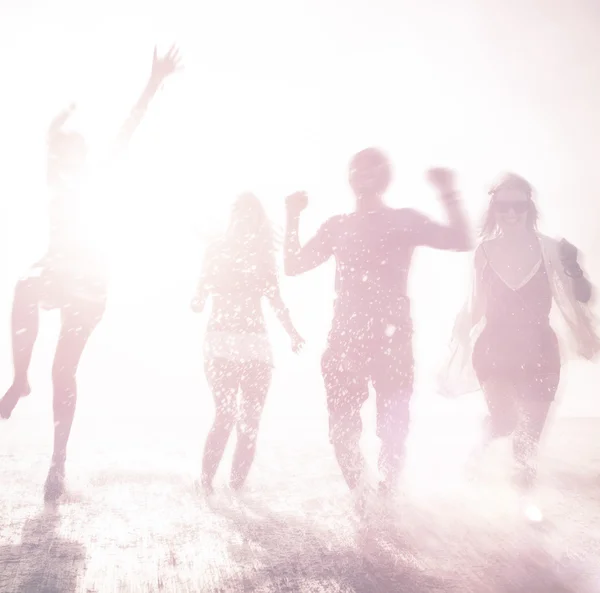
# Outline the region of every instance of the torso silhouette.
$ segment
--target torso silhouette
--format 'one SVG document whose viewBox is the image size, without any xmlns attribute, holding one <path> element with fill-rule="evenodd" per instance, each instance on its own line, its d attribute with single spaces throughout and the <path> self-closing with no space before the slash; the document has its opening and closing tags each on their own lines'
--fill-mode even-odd
<svg viewBox="0 0 600 593">
<path fill-rule="evenodd" d="M 492 375 L 501 375 L 507 377 L 524 373 L 541 374 L 552 374 L 560 372 L 560 357 L 557 338 L 550 326 L 549 318 L 552 304 L 552 294 L 549 280 L 545 266 L 541 259 L 518 286 L 511 287 L 487 261 L 482 273 L 481 283 L 485 305 L 486 326 L 474 347 L 473 363 L 480 381 L 484 381 Z"/>
<path fill-rule="evenodd" d="M 262 308 L 262 298 L 269 295 L 276 285 L 276 279 L 273 271 L 269 271 L 268 266 L 260 264 L 254 254 L 243 246 L 226 240 L 214 242 L 207 252 L 204 277 L 206 290 L 212 294 L 212 305 L 208 331 L 215 332 L 254 333 L 264 333 L 266 329 Z"/>
<path fill-rule="evenodd" d="M 351 324 L 354 328 L 381 318 L 397 319 L 410 326 L 409 304 L 407 293 L 408 275 L 415 246 L 435 244 L 436 240 L 435 234 L 441 229 L 446 230 L 412 209 L 394 209 L 386 207 L 372 212 L 359 212 L 333 217 L 324 226 L 325 240 L 330 242 L 331 251 L 336 261 L 336 299 L 334 309 L 334 326 Z"/>
</svg>

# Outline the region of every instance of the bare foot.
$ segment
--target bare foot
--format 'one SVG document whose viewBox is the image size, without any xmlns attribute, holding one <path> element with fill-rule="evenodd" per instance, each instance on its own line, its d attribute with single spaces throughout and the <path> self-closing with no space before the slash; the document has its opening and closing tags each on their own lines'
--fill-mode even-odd
<svg viewBox="0 0 600 593">
<path fill-rule="evenodd" d="M 65 470 L 64 463 L 53 463 L 50 468 L 44 487 L 44 501 L 47 503 L 55 503 L 62 497 L 65 492 Z"/>
<path fill-rule="evenodd" d="M 230 487 L 233 491 L 237 493 L 239 492 L 243 489 L 244 485 L 244 481 L 239 478 L 236 476 L 232 476 L 230 480 Z"/>
<path fill-rule="evenodd" d="M 31 390 L 27 381 L 23 382 L 14 382 L 0 401 L 0 417 L 4 419 L 9 419 L 20 398 L 29 395 Z"/>
<path fill-rule="evenodd" d="M 210 479 L 203 475 L 200 481 L 197 485 L 198 488 L 204 495 L 209 496 L 214 494 L 214 489 L 212 483 Z"/>
</svg>

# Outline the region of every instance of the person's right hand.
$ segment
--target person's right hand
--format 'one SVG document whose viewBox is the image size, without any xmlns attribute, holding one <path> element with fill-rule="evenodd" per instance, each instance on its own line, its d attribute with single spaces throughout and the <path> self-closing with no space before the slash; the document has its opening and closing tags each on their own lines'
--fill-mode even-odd
<svg viewBox="0 0 600 593">
<path fill-rule="evenodd" d="M 307 207 L 308 203 L 308 197 L 306 192 L 300 191 L 294 193 L 290 195 L 286 198 L 286 209 L 289 215 L 298 215 Z"/>
</svg>

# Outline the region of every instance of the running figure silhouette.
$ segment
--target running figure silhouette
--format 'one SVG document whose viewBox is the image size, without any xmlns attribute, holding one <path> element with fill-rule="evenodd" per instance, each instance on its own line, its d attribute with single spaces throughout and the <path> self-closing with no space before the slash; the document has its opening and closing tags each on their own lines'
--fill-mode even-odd
<svg viewBox="0 0 600 593">
<path fill-rule="evenodd" d="M 260 420 L 271 381 L 273 361 L 261 305 L 263 297 L 267 298 L 290 338 L 293 351 L 297 353 L 305 342 L 295 328 L 280 293 L 276 265 L 276 243 L 273 228 L 261 203 L 254 195 L 246 193 L 238 197 L 234 204 L 227 234 L 207 247 L 201 279 L 191 308 L 197 312 L 202 311 L 208 297 L 212 295 L 212 308 L 204 345 L 205 373 L 215 401 L 215 417 L 205 444 L 202 468 L 202 486 L 208 494 L 212 491 L 212 483 L 233 428 L 237 425 L 237 441 L 232 465 L 230 484 L 236 491 L 244 485 L 255 456 Z"/>
<path fill-rule="evenodd" d="M 557 334 L 551 325 L 551 310 L 554 303 L 566 322 L 570 341 L 578 347 L 574 354 L 592 360 L 600 349 L 600 342 L 595 329 L 595 320 L 588 305 L 594 289 L 578 262 L 578 249 L 563 239 L 557 240 L 541 234 L 537 227 L 538 213 L 532 185 L 521 176 L 510 173 L 502 176 L 489 192 L 489 203 L 474 258 L 474 288 L 454 328 L 451 371 L 447 376 L 459 379 L 473 375 L 484 394 L 489 412 L 485 425 L 484 446 L 496 438 L 512 436 L 515 484 L 526 491 L 535 486 L 537 470 L 537 449 L 559 385 L 562 361 Z M 452 393 L 448 383 L 441 388 L 452 395 L 460 395 L 460 391 Z"/>
<path fill-rule="evenodd" d="M 409 405 L 413 389 L 413 360 L 412 339 L 413 329 L 407 292 L 407 280 L 414 248 L 422 245 L 445 250 L 465 251 L 471 248 L 470 228 L 461 208 L 451 171 L 440 168 L 429 170 L 428 179 L 438 191 L 449 217 L 449 226 L 439 225 L 413 209 L 394 209 L 386 206 L 383 199 L 391 178 L 391 166 L 386 156 L 378 149 L 368 148 L 355 155 L 350 164 L 349 181 L 357 200 L 354 213 L 331 217 L 303 247 L 299 240 L 299 217 L 308 204 L 307 194 L 300 192 L 287 197 L 287 224 L 284 249 L 284 268 L 287 275 L 294 276 L 315 268 L 334 256 L 336 263 L 336 296 L 333 319 L 321 365 L 325 385 L 329 418 L 329 433 L 341 471 L 350 489 L 362 493 L 364 461 L 359 445 L 362 429 L 360 410 L 368 395 L 368 385 L 370 380 L 376 393 L 377 415 L 377 434 L 381 442 L 379 465 L 381 476 L 380 489 L 384 492 L 393 488 L 403 464 L 405 442 L 409 427 Z"/>
<path fill-rule="evenodd" d="M 12 342 L 14 377 L 12 384 L 0 402 L 0 417 L 9 419 L 19 400 L 30 393 L 28 374 L 33 349 L 38 332 L 40 306 L 45 310 L 59 309 L 61 313 L 61 328 L 52 370 L 54 423 L 54 446 L 51 465 L 45 485 L 45 499 L 52 502 L 63 494 L 67 450 L 77 399 L 76 371 L 86 343 L 104 314 L 106 305 L 108 277 L 104 264 L 83 240 L 78 218 L 87 161 L 87 149 L 85 139 L 78 133 L 65 131 L 64 126 L 76 107 L 71 106 L 56 117 L 51 124 L 48 133 L 47 181 L 51 196 L 50 211 L 50 234 L 47 252 L 16 285 L 12 310 Z M 178 69 L 179 59 L 177 50 L 173 47 L 164 57 L 159 57 L 155 48 L 150 78 L 137 103 L 122 127 L 117 139 L 115 154 L 126 148 L 153 97 L 165 79 Z"/>
</svg>

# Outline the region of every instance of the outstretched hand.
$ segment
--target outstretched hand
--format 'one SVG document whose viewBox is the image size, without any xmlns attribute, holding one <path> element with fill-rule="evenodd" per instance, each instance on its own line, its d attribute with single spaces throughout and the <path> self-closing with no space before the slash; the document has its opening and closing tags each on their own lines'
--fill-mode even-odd
<svg viewBox="0 0 600 593">
<path fill-rule="evenodd" d="M 154 48 L 151 78 L 159 83 L 166 79 L 169 76 L 181 70 L 182 69 L 181 60 L 178 48 L 173 44 L 165 55 L 161 57 L 158 56 L 158 52 L 156 47 Z"/>
</svg>

